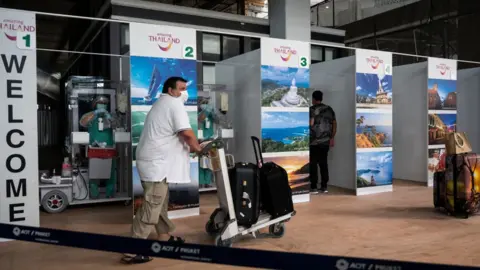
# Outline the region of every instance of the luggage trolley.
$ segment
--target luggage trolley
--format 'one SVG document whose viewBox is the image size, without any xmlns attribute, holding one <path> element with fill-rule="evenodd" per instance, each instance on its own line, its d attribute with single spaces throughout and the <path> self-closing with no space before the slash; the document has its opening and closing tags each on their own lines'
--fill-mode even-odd
<svg viewBox="0 0 480 270">
<path fill-rule="evenodd" d="M 258 230 L 269 226 L 269 234 L 275 238 L 281 238 L 285 232 L 285 224 L 291 217 L 295 215 L 295 211 L 286 215 L 273 219 L 269 213 L 261 213 L 257 223 L 249 227 L 239 226 L 237 222 L 228 171 L 234 165 L 233 156 L 225 154 L 224 143 L 221 139 L 216 139 L 201 143 L 204 145 L 201 155 L 207 157 L 209 161 L 209 167 L 215 175 L 217 184 L 217 193 L 220 207 L 215 210 L 211 215 L 206 225 L 206 232 L 210 235 L 215 237 L 215 246 L 231 247 L 236 237 L 251 234 L 256 238 Z M 227 156 L 229 160 L 229 164 L 227 164 Z"/>
</svg>

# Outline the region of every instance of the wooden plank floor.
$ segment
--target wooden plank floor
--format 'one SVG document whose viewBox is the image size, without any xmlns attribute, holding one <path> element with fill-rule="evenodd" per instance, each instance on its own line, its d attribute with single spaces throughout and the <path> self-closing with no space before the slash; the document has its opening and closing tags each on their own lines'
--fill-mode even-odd
<svg viewBox="0 0 480 270">
<path fill-rule="evenodd" d="M 394 192 L 382 194 L 359 197 L 333 192 L 327 195 L 313 195 L 311 203 L 296 205 L 297 215 L 288 223 L 285 237 L 281 239 L 245 239 L 235 245 L 236 247 L 258 249 L 389 259 L 477 266 L 480 266 L 480 246 L 476 243 L 480 236 L 480 217 L 473 217 L 467 220 L 455 219 L 433 209 L 432 204 L 432 189 L 397 181 L 394 186 Z M 109 270 L 124 267 L 131 269 L 186 269 L 194 266 L 196 270 L 207 269 L 229 269 L 233 267 L 157 259 L 148 264 L 135 266 L 124 266 L 119 263 L 119 254 L 20 242 L 0 243 L 0 270 L 39 269 L 60 270 L 95 269 Z M 41 214 L 42 226 L 72 230 L 121 235 L 129 235 L 131 208 L 117 205 L 90 208 L 81 208 L 71 209 L 62 214 L 56 215 Z M 204 233 L 204 225 L 216 204 L 216 197 L 212 195 L 201 195 L 201 216 L 175 220 L 177 227 L 177 234 L 185 236 L 190 243 L 212 244 L 212 240 Z"/>
</svg>

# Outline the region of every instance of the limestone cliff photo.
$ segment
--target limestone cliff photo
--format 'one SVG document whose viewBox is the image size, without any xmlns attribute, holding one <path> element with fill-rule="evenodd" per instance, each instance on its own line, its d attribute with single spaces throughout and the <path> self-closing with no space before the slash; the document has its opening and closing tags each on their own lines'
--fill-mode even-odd
<svg viewBox="0 0 480 270">
<path fill-rule="evenodd" d="M 391 113 L 379 112 L 370 112 L 367 111 L 363 112 L 357 112 L 356 119 L 356 148 L 367 148 L 388 147 L 392 147 L 392 117 Z"/>
</svg>

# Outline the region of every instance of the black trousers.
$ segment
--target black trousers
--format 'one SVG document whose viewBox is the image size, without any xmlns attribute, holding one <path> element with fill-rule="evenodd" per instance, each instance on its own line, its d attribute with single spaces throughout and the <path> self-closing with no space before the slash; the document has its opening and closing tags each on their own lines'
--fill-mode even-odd
<svg viewBox="0 0 480 270">
<path fill-rule="evenodd" d="M 318 167 L 320 168 L 321 184 L 320 188 L 325 189 L 327 188 L 327 184 L 329 180 L 328 163 L 328 159 L 329 145 L 310 145 L 310 173 L 311 189 L 318 189 Z"/>
</svg>

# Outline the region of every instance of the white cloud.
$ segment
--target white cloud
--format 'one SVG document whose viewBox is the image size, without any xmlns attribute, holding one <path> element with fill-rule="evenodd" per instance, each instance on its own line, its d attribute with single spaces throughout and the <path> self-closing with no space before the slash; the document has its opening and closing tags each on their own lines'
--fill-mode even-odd
<svg viewBox="0 0 480 270">
<path fill-rule="evenodd" d="M 134 97 L 140 97 L 142 98 L 146 96 L 148 92 L 148 89 L 139 87 L 132 87 L 131 90 L 131 96 Z"/>
<path fill-rule="evenodd" d="M 387 86 L 389 84 L 387 82 L 383 82 L 382 85 L 383 86 Z"/>
<path fill-rule="evenodd" d="M 356 91 L 358 91 L 362 90 L 362 87 L 361 86 L 357 86 L 356 89 Z"/>
</svg>

